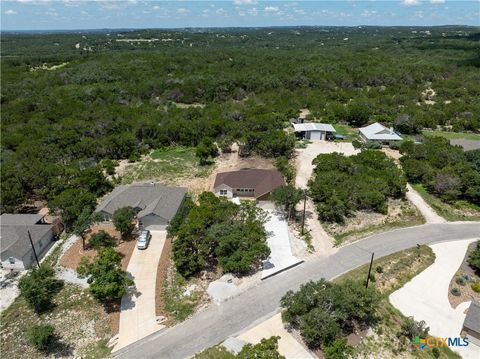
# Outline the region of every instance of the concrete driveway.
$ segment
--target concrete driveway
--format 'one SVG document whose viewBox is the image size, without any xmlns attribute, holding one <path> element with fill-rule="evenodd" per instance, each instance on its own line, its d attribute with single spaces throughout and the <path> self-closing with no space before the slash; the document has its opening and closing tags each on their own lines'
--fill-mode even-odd
<svg viewBox="0 0 480 359">
<path fill-rule="evenodd" d="M 271 252 L 269 259 L 263 262 L 262 279 L 269 277 L 279 272 L 287 269 L 301 263 L 302 261 L 292 255 L 288 230 L 288 224 L 286 219 L 280 211 L 274 210 L 268 210 L 269 216 L 267 223 L 265 223 L 265 229 L 267 233 L 267 242 Z"/>
<path fill-rule="evenodd" d="M 323 277 L 329 280 L 339 275 L 369 262 L 373 251 L 377 258 L 421 244 L 429 244 L 438 242 L 472 238 L 479 238 L 479 222 L 463 223 L 465 222 L 415 226 L 377 234 L 340 248 L 336 253 L 328 257 L 320 257 L 304 263 L 265 280 L 217 306 L 211 306 L 196 314 L 191 318 L 173 327 L 147 337 L 117 353 L 114 357 L 129 358 L 149 358 L 176 359 L 189 357 L 207 347 L 220 343 L 228 337 L 238 335 L 256 321 L 262 321 L 278 313 L 281 297 L 289 290 L 297 290 L 301 284 L 311 280 L 317 280 Z"/>
<path fill-rule="evenodd" d="M 118 350 L 138 340 L 147 336 L 164 327 L 156 322 L 155 298 L 156 280 L 157 269 L 166 238 L 167 234 L 166 230 L 151 230 L 152 237 L 148 248 L 144 250 L 135 249 L 128 264 L 127 271 L 132 277 L 135 282 L 135 288 L 133 288 L 122 298 L 119 329 L 118 340 L 114 350 Z"/>
<path fill-rule="evenodd" d="M 475 241 L 474 238 L 460 241 L 439 243 L 430 246 L 436 255 L 435 263 L 415 277 L 403 287 L 390 295 L 390 302 L 406 316 L 413 316 L 416 321 L 424 320 L 430 328 L 430 335 L 441 337 L 459 337 L 465 317 L 465 312 L 471 302 L 464 302 L 455 309 L 451 307 L 448 298 L 449 283 L 462 263 L 469 244 Z M 453 347 L 449 349 L 459 352 L 464 359 L 474 359 L 480 358 L 480 347 L 472 344 L 466 347 Z"/>
</svg>

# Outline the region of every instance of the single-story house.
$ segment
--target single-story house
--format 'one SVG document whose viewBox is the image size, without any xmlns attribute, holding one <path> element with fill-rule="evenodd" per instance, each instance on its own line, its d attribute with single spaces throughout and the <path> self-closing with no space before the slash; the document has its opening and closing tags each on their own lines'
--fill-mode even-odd
<svg viewBox="0 0 480 359">
<path fill-rule="evenodd" d="M 171 187 L 158 183 L 140 183 L 129 185 L 124 185 L 116 187 L 112 192 L 105 197 L 97 207 L 95 211 L 103 215 L 105 220 L 112 220 L 114 213 L 117 209 L 130 206 L 136 211 L 139 225 L 145 228 L 153 226 L 164 228 L 170 223 L 182 204 L 186 196 L 187 189 L 182 187 Z"/>
<path fill-rule="evenodd" d="M 29 233 L 39 260 L 43 257 L 54 243 L 55 235 L 53 226 L 44 222 L 44 215 L 34 214 L 2 214 L 0 217 L 0 232 L 1 254 L 1 264 L 3 268 L 16 269 L 22 270 L 27 268 L 36 263 L 35 256 L 30 241 L 28 233 Z"/>
<path fill-rule="evenodd" d="M 295 133 L 298 137 L 303 138 L 309 140 L 326 140 L 334 136 L 335 131 L 336 132 L 335 128 L 331 124 L 315 123 L 293 123 L 292 125 L 294 128 Z"/>
<path fill-rule="evenodd" d="M 236 171 L 218 173 L 214 183 L 214 193 L 218 196 L 224 196 L 229 198 L 240 197 L 255 199 L 261 201 L 265 201 L 270 200 L 270 193 L 276 188 L 284 185 L 284 179 L 281 173 L 277 170 L 255 169 L 243 169 Z"/>
<path fill-rule="evenodd" d="M 480 302 L 474 300 L 471 303 L 466 315 L 463 325 L 461 333 L 462 336 L 468 336 L 470 343 L 480 346 Z"/>
<path fill-rule="evenodd" d="M 374 141 L 379 142 L 383 144 L 388 144 L 393 141 L 401 141 L 402 139 L 392 128 L 388 128 L 381 124 L 377 122 L 363 128 L 359 128 L 360 136 L 364 141 Z"/>
</svg>

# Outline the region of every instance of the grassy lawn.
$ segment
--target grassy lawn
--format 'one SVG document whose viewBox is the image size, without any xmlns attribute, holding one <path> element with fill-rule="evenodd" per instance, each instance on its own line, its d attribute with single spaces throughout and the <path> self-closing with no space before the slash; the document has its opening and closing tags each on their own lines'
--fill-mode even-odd
<svg viewBox="0 0 480 359">
<path fill-rule="evenodd" d="M 57 342 L 51 349 L 53 357 L 72 357 L 95 358 L 108 357 L 110 350 L 107 345 L 111 332 L 108 319 L 101 305 L 86 291 L 77 286 L 66 283 L 63 288 L 54 299 L 55 307 L 50 311 L 41 315 L 36 315 L 27 305 L 23 297 L 18 297 L 11 306 L 4 311 L 1 316 L 1 339 L 2 357 L 9 358 L 45 358 L 45 354 L 35 349 L 28 341 L 26 333 L 29 328 L 40 323 L 48 323 L 53 325 L 58 338 Z"/>
<path fill-rule="evenodd" d="M 186 296 L 185 292 L 190 283 L 187 282 L 183 277 L 176 273 L 175 273 L 172 278 L 166 280 L 164 294 L 165 310 L 173 322 L 181 322 L 193 314 L 201 297 L 201 292 L 195 290 Z"/>
<path fill-rule="evenodd" d="M 347 125 L 343 124 L 335 124 L 332 126 L 336 129 L 336 134 L 339 135 L 345 136 L 344 140 L 341 141 L 345 142 L 351 142 L 356 139 L 358 139 L 358 132 L 351 127 Z"/>
<path fill-rule="evenodd" d="M 175 147 L 160 149 L 152 151 L 148 159 L 138 162 L 128 166 L 122 178 L 122 183 L 127 184 L 135 181 L 156 180 L 162 180 L 173 184 L 177 179 L 186 178 L 201 177 L 203 178 L 208 176 L 214 166 L 200 166 L 195 156 L 195 148 Z"/>
<path fill-rule="evenodd" d="M 356 240 L 378 232 L 382 232 L 399 228 L 408 227 L 422 224 L 426 222 L 423 217 L 417 209 L 407 201 L 402 201 L 392 202 L 392 203 L 388 206 L 395 206 L 395 210 L 390 209 L 389 211 L 394 212 L 382 217 L 380 223 L 370 223 L 378 220 L 369 219 L 367 213 L 364 219 L 361 218 L 360 214 L 352 218 L 347 219 L 345 225 L 336 225 L 334 228 L 328 224 L 324 224 L 324 228 L 334 237 L 336 246 Z M 361 222 L 360 227 L 357 223 L 354 227 L 351 226 L 357 222 Z"/>
<path fill-rule="evenodd" d="M 453 132 L 445 131 L 422 131 L 423 136 L 439 136 L 444 137 L 450 140 L 451 139 L 459 139 L 476 140 L 480 140 L 480 134 L 472 133 Z"/>
<path fill-rule="evenodd" d="M 463 201 L 458 201 L 454 204 L 449 204 L 444 202 L 439 198 L 427 192 L 427 191 L 422 184 L 413 184 L 412 186 L 423 198 L 438 214 L 444 218 L 449 221 L 473 221 L 480 220 L 480 207 L 476 206 L 473 204 Z"/>
<path fill-rule="evenodd" d="M 379 322 L 375 329 L 375 334 L 365 338 L 354 348 L 358 357 L 381 357 L 386 358 L 390 357 L 415 358 L 432 358 L 432 348 L 427 348 L 420 351 L 413 346 L 410 341 L 414 338 L 406 338 L 401 330 L 401 324 L 405 318 L 399 311 L 390 304 L 388 297 L 391 293 L 400 288 L 434 262 L 435 255 L 429 246 L 421 246 L 399 252 L 374 260 L 372 268 L 372 274 L 370 284 L 376 287 L 383 294 L 383 299 L 378 309 Z M 334 280 L 340 282 L 347 279 L 366 280 L 369 264 L 367 264 L 343 275 Z M 460 358 L 460 356 L 454 353 L 448 347 L 440 347 L 440 358 Z"/>
<path fill-rule="evenodd" d="M 194 358 L 195 359 L 233 359 L 237 356 L 227 351 L 223 346 L 219 345 L 206 349 L 200 353 L 196 354 Z"/>
</svg>

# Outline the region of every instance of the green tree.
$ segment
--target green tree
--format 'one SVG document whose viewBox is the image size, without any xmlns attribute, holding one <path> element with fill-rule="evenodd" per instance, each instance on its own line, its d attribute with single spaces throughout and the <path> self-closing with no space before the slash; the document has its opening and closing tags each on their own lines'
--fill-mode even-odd
<svg viewBox="0 0 480 359">
<path fill-rule="evenodd" d="M 295 170 L 293 166 L 289 163 L 288 158 L 284 156 L 281 156 L 276 159 L 275 160 L 274 164 L 277 169 L 277 170 L 281 172 L 285 178 L 287 184 L 291 184 L 295 178 Z"/>
<path fill-rule="evenodd" d="M 275 204 L 282 206 L 288 215 L 289 220 L 293 216 L 295 216 L 295 207 L 305 196 L 305 192 L 298 188 L 296 188 L 292 185 L 285 185 L 287 186 L 276 187 L 272 192 L 272 198 Z"/>
<path fill-rule="evenodd" d="M 277 336 L 273 336 L 269 338 L 265 338 L 261 339 L 260 343 L 254 345 L 249 343 L 244 346 L 241 351 L 237 354 L 236 358 L 241 359 L 251 359 L 255 358 L 262 359 L 285 359 L 285 357 L 279 354 L 278 349 L 278 340 L 281 338 Z"/>
<path fill-rule="evenodd" d="M 123 207 L 118 209 L 114 212 L 112 220 L 115 227 L 121 234 L 124 237 L 128 236 L 132 232 L 133 228 L 133 220 L 135 216 L 135 212 L 133 208 L 129 206 Z"/>
<path fill-rule="evenodd" d="M 215 158 L 218 154 L 218 149 L 214 142 L 210 139 L 208 138 L 203 140 L 202 141 L 198 146 L 197 146 L 195 154 L 196 156 L 199 160 L 200 165 L 205 165 L 209 164 L 209 159 L 211 159 Z"/>
<path fill-rule="evenodd" d="M 77 269 L 78 274 L 83 278 L 87 278 L 90 285 L 90 291 L 97 300 L 104 302 L 120 299 L 125 294 L 128 287 L 134 284 L 133 280 L 129 278 L 127 274 L 121 267 L 122 256 L 112 248 L 108 247 L 100 250 L 98 254 L 93 260 L 83 257 Z"/>
<path fill-rule="evenodd" d="M 20 279 L 19 284 L 20 293 L 26 300 L 30 308 L 32 308 L 35 312 L 40 313 L 44 312 L 52 308 L 53 304 L 52 300 L 54 296 L 63 286 L 63 282 L 56 279 L 55 276 L 55 272 L 53 268 L 44 264 L 43 264 L 38 268 L 32 268 L 25 276 Z"/>
<path fill-rule="evenodd" d="M 73 226 L 72 231 L 75 235 L 80 236 L 82 240 L 82 245 L 84 250 L 86 249 L 85 240 L 85 235 L 88 230 L 92 224 L 98 223 L 103 220 L 102 216 L 98 213 L 92 211 L 90 207 L 85 207 L 80 214 L 75 222 Z"/>
<path fill-rule="evenodd" d="M 28 329 L 27 334 L 28 339 L 31 344 L 36 348 L 41 351 L 48 352 L 52 345 L 55 340 L 55 329 L 52 325 L 48 324 L 41 324 L 39 325 L 35 325 Z"/>
<path fill-rule="evenodd" d="M 55 196 L 49 203 L 49 207 L 52 213 L 59 213 L 61 216 L 68 232 L 71 229 L 77 218 L 81 215 L 85 208 L 94 208 L 96 204 L 95 196 L 91 193 L 84 189 L 68 189 Z"/>
</svg>

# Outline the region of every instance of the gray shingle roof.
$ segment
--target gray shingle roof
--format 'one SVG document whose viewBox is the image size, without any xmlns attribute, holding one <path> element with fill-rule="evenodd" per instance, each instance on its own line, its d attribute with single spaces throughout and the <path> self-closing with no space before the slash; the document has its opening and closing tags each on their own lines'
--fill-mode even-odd
<svg viewBox="0 0 480 359">
<path fill-rule="evenodd" d="M 0 224 L 3 225 L 32 225 L 37 223 L 41 221 L 44 216 L 39 214 L 2 214 L 0 217 Z"/>
<path fill-rule="evenodd" d="M 215 180 L 214 189 L 223 184 L 224 184 L 232 188 L 250 188 L 254 189 L 254 197 L 257 198 L 262 196 L 270 192 L 274 189 L 283 185 L 284 185 L 284 180 L 282 175 L 278 170 L 255 169 L 242 169 L 242 170 L 218 173 Z"/>
<path fill-rule="evenodd" d="M 137 217 L 140 219 L 148 215 L 153 214 L 170 221 L 174 217 L 186 194 L 187 189 L 183 187 L 171 187 L 158 183 L 137 183 L 137 184 L 118 186 L 111 193 L 107 195 L 97 207 L 96 212 L 102 211 L 112 215 L 117 209 L 128 206 L 133 208 L 139 210 Z"/>
<path fill-rule="evenodd" d="M 477 301 L 472 301 L 466 315 L 463 325 L 466 328 L 474 331 L 480 333 L 480 303 Z"/>
<path fill-rule="evenodd" d="M 29 230 L 34 244 L 41 240 L 48 232 L 52 230 L 52 225 L 48 224 L 36 224 L 44 217 L 41 215 L 19 214 L 4 214 L 0 216 L 0 231 L 1 253 L 1 260 L 6 260 L 8 257 L 13 256 L 19 259 L 23 257 L 31 250 L 31 244 L 30 244 L 27 231 Z"/>
</svg>

